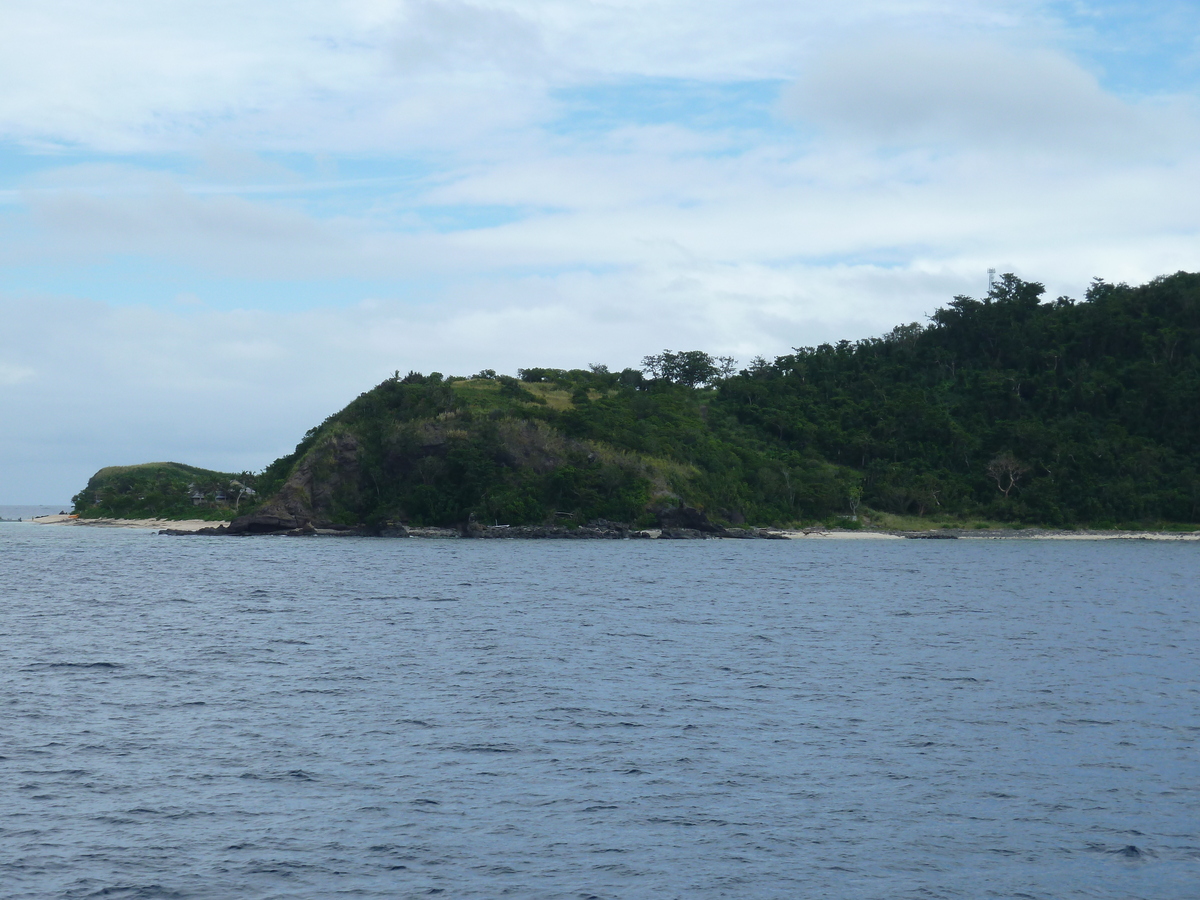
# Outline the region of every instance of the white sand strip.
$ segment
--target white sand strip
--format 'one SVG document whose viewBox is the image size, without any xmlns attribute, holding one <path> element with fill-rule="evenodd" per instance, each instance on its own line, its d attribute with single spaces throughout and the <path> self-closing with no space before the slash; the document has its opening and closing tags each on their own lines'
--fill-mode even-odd
<svg viewBox="0 0 1200 900">
<path fill-rule="evenodd" d="M 785 530 L 780 532 L 789 539 L 825 539 L 848 540 L 881 540 L 904 539 L 901 535 L 880 532 L 866 531 L 800 530 Z"/>
<path fill-rule="evenodd" d="M 136 519 L 114 519 L 110 518 L 82 519 L 71 516 L 59 515 L 36 517 L 32 521 L 41 524 L 143 529 L 170 529 L 193 532 L 206 527 L 212 527 L 226 523 L 218 521 L 196 520 Z"/>
</svg>

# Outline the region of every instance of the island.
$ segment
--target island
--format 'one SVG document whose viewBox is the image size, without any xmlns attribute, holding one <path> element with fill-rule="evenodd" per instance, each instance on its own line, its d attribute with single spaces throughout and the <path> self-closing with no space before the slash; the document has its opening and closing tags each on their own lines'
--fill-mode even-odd
<svg viewBox="0 0 1200 900">
<path fill-rule="evenodd" d="M 745 364 L 699 351 L 666 351 L 646 357 L 640 368 L 519 369 L 514 377 L 485 369 L 467 378 L 400 370 L 306 433 L 293 451 L 258 472 L 220 473 L 171 462 L 103 468 L 72 501 L 78 519 L 204 520 L 206 534 L 367 534 L 452 533 L 467 536 L 769 536 L 780 529 L 887 530 L 902 533 L 993 531 L 1024 527 L 1193 531 L 1200 523 L 1200 274 L 1179 272 L 1139 286 L 1094 281 L 1084 298 L 1045 300 L 1043 285 L 1005 274 L 983 299 L 957 296 L 923 323 L 902 324 L 881 336 L 809 347 Z"/>
</svg>

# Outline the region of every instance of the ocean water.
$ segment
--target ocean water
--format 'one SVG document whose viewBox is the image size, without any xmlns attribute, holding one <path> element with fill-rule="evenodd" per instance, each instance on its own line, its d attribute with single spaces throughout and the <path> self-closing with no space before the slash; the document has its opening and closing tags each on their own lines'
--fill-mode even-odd
<svg viewBox="0 0 1200 900">
<path fill-rule="evenodd" d="M 1186 543 L 1033 541 L 571 542 L 166 538 L 147 532 L 0 524 L 0 895 L 9 898 L 797 898 L 1192 898 L 1200 896 L 1200 547 Z"/>
<path fill-rule="evenodd" d="M 0 520 L 10 520 L 14 521 L 27 520 L 36 516 L 52 515 L 62 512 L 70 512 L 71 504 L 67 503 L 63 505 L 0 505 Z"/>
</svg>

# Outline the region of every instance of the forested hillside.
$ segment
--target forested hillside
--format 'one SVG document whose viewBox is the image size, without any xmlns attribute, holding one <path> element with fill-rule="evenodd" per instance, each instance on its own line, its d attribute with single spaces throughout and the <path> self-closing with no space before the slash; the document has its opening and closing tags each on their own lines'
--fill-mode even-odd
<svg viewBox="0 0 1200 900">
<path fill-rule="evenodd" d="M 686 504 L 723 523 L 780 524 L 826 520 L 871 511 L 962 520 L 972 518 L 1061 526 L 1197 522 L 1200 510 L 1200 275 L 1181 273 L 1138 287 L 1095 282 L 1084 299 L 1043 302 L 1043 286 L 1006 275 L 984 300 L 957 297 L 923 324 L 902 325 L 883 337 L 798 349 L 773 361 L 756 359 L 746 367 L 696 351 L 648 356 L 640 369 L 522 369 L 518 379 L 485 371 L 467 379 L 399 372 L 306 434 L 294 453 L 275 462 L 255 479 L 263 509 L 301 519 L 381 527 L 389 521 L 415 524 L 585 522 L 597 518 L 649 524 L 664 507 Z"/>
<path fill-rule="evenodd" d="M 883 338 L 804 349 L 748 370 L 720 384 L 721 405 L 740 421 L 775 440 L 778 450 L 814 455 L 860 472 L 864 502 L 881 509 L 927 513 L 935 509 L 1051 524 L 1197 520 L 1200 506 L 1200 275 L 1180 273 L 1137 288 L 1095 282 L 1083 301 L 1039 302 L 1043 287 L 1006 276 L 984 301 L 958 296 L 925 326 L 902 326 Z"/>
</svg>

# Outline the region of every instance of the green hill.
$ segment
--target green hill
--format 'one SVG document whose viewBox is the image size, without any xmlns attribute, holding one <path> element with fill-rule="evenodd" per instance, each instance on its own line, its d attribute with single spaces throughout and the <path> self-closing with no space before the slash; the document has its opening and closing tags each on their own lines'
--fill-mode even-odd
<svg viewBox="0 0 1200 900">
<path fill-rule="evenodd" d="M 780 524 L 840 519 L 856 512 L 959 522 L 977 520 L 1062 526 L 1189 524 L 1200 520 L 1200 275 L 1181 273 L 1138 287 L 1094 282 L 1085 299 L 1042 302 L 1043 286 L 1006 275 L 985 299 L 958 297 L 923 324 L 902 325 L 883 337 L 805 348 L 734 371 L 732 363 L 697 351 L 647 356 L 642 369 L 519 370 L 519 380 L 486 371 L 468 379 L 398 372 L 307 433 L 295 451 L 257 475 L 261 513 L 309 521 L 381 527 L 387 522 L 452 526 L 472 519 L 486 524 L 583 523 L 598 518 L 649 525 L 663 507 L 686 503 L 725 523 Z"/>
<path fill-rule="evenodd" d="M 233 518 L 253 495 L 247 488 L 254 477 L 249 473 L 234 474 L 217 472 L 173 462 L 158 462 L 127 466 L 110 466 L 98 471 L 83 490 L 72 499 L 74 512 L 84 518 L 151 518 L 226 520 Z"/>
</svg>

